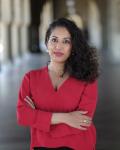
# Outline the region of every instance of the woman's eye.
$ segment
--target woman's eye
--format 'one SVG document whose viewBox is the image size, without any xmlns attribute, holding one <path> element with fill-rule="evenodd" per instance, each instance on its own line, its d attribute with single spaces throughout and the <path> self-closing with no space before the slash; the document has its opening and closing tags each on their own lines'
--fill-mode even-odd
<svg viewBox="0 0 120 150">
<path fill-rule="evenodd" d="M 57 39 L 53 38 L 50 40 L 53 42 L 57 42 Z"/>
<path fill-rule="evenodd" d="M 72 43 L 68 40 L 65 40 L 64 42 L 65 44 L 69 44 Z"/>
</svg>

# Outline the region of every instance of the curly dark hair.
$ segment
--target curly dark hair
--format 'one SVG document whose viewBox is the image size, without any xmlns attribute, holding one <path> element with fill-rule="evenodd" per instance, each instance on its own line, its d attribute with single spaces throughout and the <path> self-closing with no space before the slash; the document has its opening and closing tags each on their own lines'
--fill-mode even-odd
<svg viewBox="0 0 120 150">
<path fill-rule="evenodd" d="M 87 82 L 92 82 L 96 80 L 99 75 L 99 69 L 98 57 L 96 48 L 91 47 L 87 42 L 81 29 L 77 27 L 77 25 L 72 21 L 65 18 L 60 18 L 54 21 L 50 24 L 46 33 L 45 39 L 45 43 L 47 46 L 47 43 L 52 32 L 56 27 L 64 27 L 67 29 L 71 36 L 72 44 L 72 48 L 71 53 L 69 57 L 66 61 L 64 71 L 67 72 L 71 73 L 69 74 L 77 79 Z"/>
</svg>

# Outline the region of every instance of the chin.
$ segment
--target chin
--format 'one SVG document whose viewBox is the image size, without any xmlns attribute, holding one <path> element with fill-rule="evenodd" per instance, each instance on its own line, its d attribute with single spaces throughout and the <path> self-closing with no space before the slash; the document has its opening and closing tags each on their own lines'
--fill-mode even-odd
<svg viewBox="0 0 120 150">
<path fill-rule="evenodd" d="M 53 59 L 54 62 L 59 63 L 65 63 L 66 60 L 58 59 Z"/>
</svg>

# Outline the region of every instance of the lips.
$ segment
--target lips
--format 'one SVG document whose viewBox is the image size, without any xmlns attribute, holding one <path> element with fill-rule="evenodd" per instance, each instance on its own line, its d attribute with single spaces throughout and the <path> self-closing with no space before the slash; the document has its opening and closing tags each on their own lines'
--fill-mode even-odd
<svg viewBox="0 0 120 150">
<path fill-rule="evenodd" d="M 53 53 L 57 56 L 63 56 L 64 54 L 60 52 L 55 52 Z"/>
</svg>

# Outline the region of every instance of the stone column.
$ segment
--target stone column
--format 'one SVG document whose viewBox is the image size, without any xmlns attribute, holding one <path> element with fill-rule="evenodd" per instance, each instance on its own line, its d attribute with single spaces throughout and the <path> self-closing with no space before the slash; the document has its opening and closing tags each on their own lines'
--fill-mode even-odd
<svg viewBox="0 0 120 150">
<path fill-rule="evenodd" d="M 22 55 L 21 46 L 21 37 L 20 39 L 21 35 L 20 36 L 21 32 L 22 31 L 20 31 L 22 23 L 21 8 L 22 5 L 20 4 L 24 1 L 18 0 L 14 0 L 13 2 L 13 6 L 12 11 L 13 21 L 11 27 L 12 35 L 11 33 L 12 44 L 12 48 L 13 58 L 16 62 L 21 55 Z"/>
<path fill-rule="evenodd" d="M 10 30 L 9 25 L 10 27 L 12 17 L 11 12 L 11 0 L 1 0 L 1 8 L 0 12 L 1 10 L 0 17 L 1 15 L 0 26 L 0 43 L 3 50 L 1 50 L 1 63 L 4 64 L 8 64 L 6 63 L 10 62 L 12 54 L 11 50 L 10 35 Z"/>
<path fill-rule="evenodd" d="M 97 4 L 94 0 L 90 0 L 89 2 L 88 21 L 88 28 L 90 40 L 90 44 L 91 44 L 96 47 L 97 47 L 98 50 L 101 50 L 102 48 L 102 42 L 101 35 L 102 37 L 101 33 L 102 35 L 102 29 L 100 19 L 100 14 Z"/>
<path fill-rule="evenodd" d="M 48 3 L 47 1 L 45 5 L 44 3 L 43 10 L 40 17 L 41 23 L 39 27 L 39 31 L 40 43 L 40 47 L 42 51 L 46 51 L 47 50 L 45 44 L 45 34 L 49 25 L 53 20 L 53 14 L 52 9 L 53 11 L 53 5 L 52 1 L 48 1 Z"/>
<path fill-rule="evenodd" d="M 120 8 L 120 0 L 110 0 L 109 3 L 109 14 L 108 12 L 109 16 L 108 16 L 109 18 L 108 23 L 109 33 L 108 31 L 109 37 L 108 35 L 109 39 L 108 43 L 109 47 L 109 51 L 110 59 L 111 59 L 110 61 L 114 63 L 120 63 L 120 25 L 119 27 L 120 23 L 120 12 L 119 14 Z"/>
<path fill-rule="evenodd" d="M 30 1 L 28 0 L 23 0 L 22 7 L 22 18 L 21 33 L 21 47 L 22 53 L 23 55 L 27 53 L 28 51 L 28 29 L 30 22 Z"/>
</svg>

